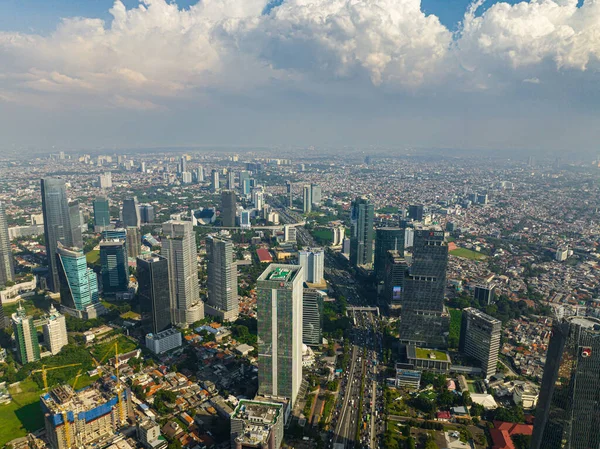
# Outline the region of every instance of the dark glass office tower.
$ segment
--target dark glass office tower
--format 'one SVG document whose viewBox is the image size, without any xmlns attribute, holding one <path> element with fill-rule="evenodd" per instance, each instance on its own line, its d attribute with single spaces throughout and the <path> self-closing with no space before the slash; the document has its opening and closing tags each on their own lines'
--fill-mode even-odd
<svg viewBox="0 0 600 449">
<path fill-rule="evenodd" d="M 388 227 L 384 228 L 376 228 L 374 263 L 374 270 L 377 280 L 383 280 L 385 273 L 385 267 L 388 251 L 393 250 L 398 251 L 401 256 L 404 252 L 405 229 L 397 227 Z"/>
<path fill-rule="evenodd" d="M 155 215 L 154 208 L 152 205 L 147 204 L 139 206 L 140 215 L 140 219 L 142 223 L 153 223 L 155 220 Z"/>
<path fill-rule="evenodd" d="M 422 221 L 424 217 L 424 206 L 420 204 L 416 205 L 409 205 L 408 210 L 408 218 L 413 220 L 416 221 Z"/>
<path fill-rule="evenodd" d="M 14 264 L 8 231 L 8 223 L 5 211 L 4 203 L 0 202 L 0 286 L 4 285 L 9 281 L 14 281 Z M 3 320 L 1 324 L 5 324 Z"/>
<path fill-rule="evenodd" d="M 123 201 L 122 212 L 122 219 L 124 227 L 135 227 L 139 229 L 141 224 L 141 219 L 138 204 L 137 198 L 127 198 Z"/>
<path fill-rule="evenodd" d="M 78 200 L 73 202 L 69 203 L 69 225 L 72 238 L 72 247 L 83 248 L 83 239 L 81 227 L 81 221 L 80 210 Z"/>
<path fill-rule="evenodd" d="M 287 206 L 291 208 L 293 204 L 293 197 L 292 184 L 290 181 L 286 181 L 287 204 Z"/>
<path fill-rule="evenodd" d="M 547 353 L 541 388 L 535 418 L 531 449 L 596 449 L 600 447 L 600 320 L 593 318 L 573 317 L 554 325 Z"/>
<path fill-rule="evenodd" d="M 374 205 L 366 198 L 359 198 L 352 202 L 351 216 L 352 226 L 351 230 L 350 261 L 353 266 L 370 266 L 373 262 L 373 237 Z"/>
<path fill-rule="evenodd" d="M 207 268 L 208 298 L 206 305 L 206 313 L 220 317 L 228 321 L 233 321 L 237 319 L 239 310 L 238 298 L 237 269 L 233 262 L 233 245 L 231 241 L 209 235 L 206 239 L 206 246 L 208 263 Z"/>
<path fill-rule="evenodd" d="M 126 244 L 124 240 L 118 240 L 114 241 L 100 242 L 101 279 L 102 278 L 103 293 L 106 295 L 114 295 L 121 292 L 127 292 L 129 283 L 128 262 Z"/>
<path fill-rule="evenodd" d="M 65 180 L 58 178 L 43 178 L 41 182 L 42 210 L 43 211 L 46 252 L 49 270 L 48 281 L 48 289 L 54 292 L 58 292 L 60 288 L 56 255 L 57 251 L 57 244 L 59 241 L 67 247 L 71 247 L 75 245 L 70 224 L 70 211 L 66 193 Z"/>
<path fill-rule="evenodd" d="M 236 227 L 236 196 L 234 190 L 228 190 L 221 193 L 221 214 L 222 226 L 227 227 Z"/>
<path fill-rule="evenodd" d="M 110 213 L 109 202 L 107 198 L 103 197 L 98 197 L 93 201 L 94 223 L 94 227 L 105 228 L 110 225 Z"/>
<path fill-rule="evenodd" d="M 444 307 L 444 297 L 446 285 L 446 272 L 448 261 L 448 250 L 443 231 L 438 227 L 418 227 L 414 232 L 412 263 L 404 280 L 404 288 L 402 300 L 401 322 L 399 330 L 401 343 L 438 348 L 447 346 L 443 333 L 448 332 L 448 316 Z"/>
<path fill-rule="evenodd" d="M 408 266 L 404 256 L 397 251 L 391 249 L 387 254 L 384 273 L 384 296 L 391 310 L 392 309 L 400 309 L 402 302 L 404 287 L 404 280 L 407 274 Z"/>
<path fill-rule="evenodd" d="M 169 268 L 167 259 L 157 254 L 149 254 L 137 258 L 138 295 L 140 302 L 140 306 L 142 313 L 142 321 L 146 327 L 147 331 L 155 334 L 171 327 L 171 294 L 169 284 Z"/>
</svg>

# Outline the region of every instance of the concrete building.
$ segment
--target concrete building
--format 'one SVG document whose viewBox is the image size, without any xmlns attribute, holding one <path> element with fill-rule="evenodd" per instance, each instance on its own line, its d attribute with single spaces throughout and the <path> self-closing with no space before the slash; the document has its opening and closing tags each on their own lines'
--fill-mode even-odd
<svg viewBox="0 0 600 449">
<path fill-rule="evenodd" d="M 218 170 L 214 169 L 213 169 L 211 173 L 211 192 L 214 193 L 218 193 L 220 190 L 220 185 L 219 174 Z"/>
<path fill-rule="evenodd" d="M 234 264 L 233 259 L 233 245 L 231 241 L 213 236 L 206 237 L 206 245 L 208 264 L 207 268 L 208 286 L 208 299 L 206 305 L 206 313 L 210 315 L 217 316 L 228 321 L 235 321 L 239 314 L 237 272 L 237 268 Z"/>
<path fill-rule="evenodd" d="M 124 199 L 122 207 L 122 221 L 124 227 L 134 227 L 139 229 L 141 225 L 141 219 L 138 201 L 136 197 Z"/>
<path fill-rule="evenodd" d="M 127 291 L 129 284 L 128 256 L 126 246 L 126 242 L 122 240 L 115 240 L 113 241 L 104 241 L 100 243 L 100 254 L 102 289 L 104 295 L 114 295 Z"/>
<path fill-rule="evenodd" d="M 104 174 L 100 174 L 98 178 L 98 186 L 102 189 L 107 189 L 112 188 L 112 173 L 110 172 L 105 172 Z"/>
<path fill-rule="evenodd" d="M 467 308 L 463 310 L 461 328 L 459 350 L 464 354 L 477 360 L 487 379 L 496 373 L 500 346 L 500 342 L 502 330 L 502 322 L 474 308 Z"/>
<path fill-rule="evenodd" d="M 296 233 L 297 235 L 297 231 L 295 227 L 296 226 L 289 225 L 284 225 L 284 241 L 287 242 L 296 242 L 297 238 Z"/>
<path fill-rule="evenodd" d="M 555 255 L 555 259 L 560 262 L 561 262 L 565 261 L 568 257 L 569 253 L 569 251 L 568 247 L 560 247 L 556 250 Z"/>
<path fill-rule="evenodd" d="M 290 181 L 286 181 L 286 185 L 287 203 L 287 207 L 291 208 L 293 205 L 293 193 L 292 184 Z"/>
<path fill-rule="evenodd" d="M 299 256 L 298 257 L 299 263 L 304 269 L 304 282 L 315 284 L 321 284 L 324 279 L 324 261 L 325 257 L 323 248 L 307 248 L 309 249 L 298 251 Z"/>
<path fill-rule="evenodd" d="M 351 209 L 351 220 L 352 226 L 350 248 L 350 262 L 353 266 L 357 266 L 371 268 L 373 263 L 373 239 L 374 233 L 373 229 L 374 211 L 374 205 L 366 198 L 358 198 L 352 202 Z"/>
<path fill-rule="evenodd" d="M 62 348 L 68 344 L 68 340 L 65 316 L 61 314 L 51 305 L 48 316 L 44 318 L 43 330 L 44 340 L 46 346 L 50 352 L 54 355 L 58 354 Z"/>
<path fill-rule="evenodd" d="M 284 428 L 284 405 L 279 403 L 271 402 L 254 401 L 244 399 L 240 400 L 231 417 L 231 449 L 279 449 L 283 440 Z"/>
<path fill-rule="evenodd" d="M 221 193 L 221 216 L 222 226 L 227 227 L 236 227 L 236 213 L 237 209 L 236 200 L 236 193 L 232 190 L 226 190 Z"/>
<path fill-rule="evenodd" d="M 86 448 L 94 447 L 101 442 L 106 442 L 117 435 L 118 431 L 128 418 L 134 418 L 130 391 L 120 385 L 111 377 L 107 376 L 89 387 L 75 392 L 68 384 L 53 388 L 50 392 L 41 396 L 41 406 L 44 416 L 46 435 L 51 447 L 55 449 L 65 449 L 77 447 Z"/>
<path fill-rule="evenodd" d="M 332 246 L 337 247 L 337 246 L 341 246 L 344 239 L 345 233 L 345 228 L 341 226 L 340 226 L 333 228 L 333 237 Z"/>
<path fill-rule="evenodd" d="M 303 211 L 306 215 L 312 211 L 312 192 L 311 187 L 310 185 L 306 185 L 304 186 L 303 187 Z"/>
<path fill-rule="evenodd" d="M 311 184 L 310 189 L 311 187 L 311 202 L 313 206 L 320 207 L 322 200 L 322 195 L 321 186 L 316 184 Z"/>
<path fill-rule="evenodd" d="M 24 308 L 20 304 L 17 312 L 12 314 L 12 324 L 16 347 L 16 356 L 18 361 L 22 364 L 40 361 L 40 351 L 36 328 L 35 327 L 33 317 L 27 316 Z"/>
<path fill-rule="evenodd" d="M 191 324 L 204 318 L 204 304 L 199 297 L 199 288 L 196 237 L 193 228 L 192 222 L 186 221 L 169 221 L 164 223 L 162 227 L 164 236 L 162 243 L 161 255 L 167 259 L 169 266 L 169 279 L 172 303 L 171 303 L 173 323 L 178 324 Z"/>
<path fill-rule="evenodd" d="M 181 173 L 182 177 L 182 183 L 185 184 L 191 184 L 192 182 L 192 173 L 186 171 Z"/>
<path fill-rule="evenodd" d="M 402 299 L 401 321 L 399 327 L 400 343 L 436 348 L 444 348 L 447 344 L 444 336 L 449 330 L 449 317 L 444 305 L 444 300 L 446 285 L 446 273 L 448 262 L 448 247 L 445 240 L 444 232 L 438 227 L 422 227 L 415 228 L 412 259 L 408 272 L 404 280 Z"/>
<path fill-rule="evenodd" d="M 257 280 L 258 360 L 259 394 L 269 397 L 276 397 L 287 398 L 294 404 L 302 381 L 302 322 L 303 268 L 296 265 L 270 264 Z"/>
<path fill-rule="evenodd" d="M 137 262 L 138 294 L 142 316 L 142 324 L 147 331 L 156 334 L 168 329 L 172 326 L 171 305 L 172 301 L 170 288 L 168 259 L 156 254 L 151 254 L 138 257 Z"/>
<path fill-rule="evenodd" d="M 451 360 L 448 354 L 442 351 L 422 348 L 417 347 L 413 345 L 407 345 L 406 347 L 408 364 L 412 366 L 414 369 L 422 371 L 425 370 L 440 373 L 445 373 L 449 372 L 451 364 Z"/>
<path fill-rule="evenodd" d="M 303 288 L 303 321 L 302 342 L 306 345 L 318 345 L 322 344 L 323 307 L 323 296 L 318 290 L 310 288 Z"/>
<path fill-rule="evenodd" d="M 240 227 L 246 229 L 252 228 L 251 227 L 251 212 L 247 210 L 242 210 L 240 216 Z"/>
<path fill-rule="evenodd" d="M 127 254 L 128 258 L 136 259 L 140 255 L 141 239 L 140 231 L 137 227 L 133 226 L 126 229 L 126 238 Z"/>
<path fill-rule="evenodd" d="M 8 223 L 5 211 L 4 203 L 0 200 L 0 286 L 5 286 L 7 282 L 14 281 L 14 263 L 8 231 Z"/>
<path fill-rule="evenodd" d="M 420 390 L 421 373 L 420 371 L 406 368 L 404 364 L 398 363 L 396 365 L 396 388 L 405 388 L 411 390 Z"/>
<path fill-rule="evenodd" d="M 196 169 L 196 180 L 199 184 L 200 183 L 204 182 L 204 170 L 202 166 L 200 164 Z"/>
<path fill-rule="evenodd" d="M 147 348 L 154 353 L 158 355 L 174 349 L 179 348 L 182 344 L 182 337 L 180 331 L 174 328 L 171 328 L 156 334 L 150 333 L 145 336 L 145 343 Z"/>
<path fill-rule="evenodd" d="M 496 287 L 494 283 L 488 281 L 484 281 L 476 285 L 474 289 L 474 299 L 478 301 L 481 306 L 490 305 L 494 302 L 495 298 L 495 289 Z"/>
<path fill-rule="evenodd" d="M 573 317 L 566 320 L 556 322 L 553 326 L 547 353 L 531 443 L 531 449 L 561 448 L 566 449 L 600 448 L 600 432 L 598 406 L 598 395 L 600 385 L 600 320 L 589 317 Z"/>
<path fill-rule="evenodd" d="M 513 392 L 513 401 L 518 405 L 522 406 L 524 409 L 529 410 L 536 408 L 538 401 L 540 392 L 538 387 L 530 383 L 525 383 L 525 382 L 514 386 Z"/>
<path fill-rule="evenodd" d="M 146 449 L 164 449 L 168 446 L 168 442 L 163 437 L 161 440 L 161 433 L 159 424 L 150 419 L 145 419 L 137 422 L 137 432 L 138 440 L 143 444 Z"/>
</svg>

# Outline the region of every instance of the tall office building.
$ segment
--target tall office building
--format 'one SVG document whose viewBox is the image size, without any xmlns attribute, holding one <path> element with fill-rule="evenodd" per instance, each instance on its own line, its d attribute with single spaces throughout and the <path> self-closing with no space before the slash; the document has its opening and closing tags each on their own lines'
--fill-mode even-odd
<svg viewBox="0 0 600 449">
<path fill-rule="evenodd" d="M 187 172 L 187 158 L 185 155 L 180 157 L 180 163 L 178 167 L 179 173 L 183 173 Z"/>
<path fill-rule="evenodd" d="M 2 303 L 1 299 L 0 301 L 0 330 L 3 329 L 7 328 L 10 324 L 7 319 Z"/>
<path fill-rule="evenodd" d="M 462 317 L 459 348 L 460 352 L 477 360 L 484 373 L 486 379 L 496 374 L 502 327 L 502 322 L 474 308 L 467 308 L 463 310 Z"/>
<path fill-rule="evenodd" d="M 44 319 L 43 330 L 44 342 L 49 351 L 54 355 L 58 354 L 62 348 L 68 344 L 68 340 L 65 316 L 61 314 L 51 305 L 48 315 Z"/>
<path fill-rule="evenodd" d="M 271 264 L 261 275 L 257 280 L 258 362 L 259 394 L 271 397 L 281 397 L 290 399 L 292 405 L 295 403 L 302 379 L 302 323 L 303 270 L 301 266 L 280 264 Z"/>
<path fill-rule="evenodd" d="M 236 227 L 236 193 L 232 190 L 226 190 L 221 193 L 221 214 L 222 226 L 227 227 Z"/>
<path fill-rule="evenodd" d="M 303 188 L 303 212 L 306 213 L 310 213 L 312 210 L 312 197 L 311 186 L 306 184 Z"/>
<path fill-rule="evenodd" d="M 417 205 L 409 205 L 408 210 L 408 218 L 413 220 L 416 221 L 423 221 L 424 217 L 424 207 L 421 203 Z"/>
<path fill-rule="evenodd" d="M 320 292 L 316 289 L 308 288 L 304 288 L 303 291 L 303 343 L 307 345 L 320 345 L 322 342 L 323 304 L 323 298 Z"/>
<path fill-rule="evenodd" d="M 321 248 L 308 248 L 298 252 L 299 265 L 301 265 L 304 269 L 304 281 L 313 284 L 322 284 L 324 273 L 324 250 Z"/>
<path fill-rule="evenodd" d="M 163 232 L 165 237 L 162 241 L 161 255 L 167 259 L 169 266 L 169 279 L 172 302 L 172 319 L 175 324 L 191 324 L 204 318 L 204 304 L 199 297 L 199 290 L 196 237 L 193 228 L 192 222 L 184 221 L 168 221 L 163 224 Z"/>
<path fill-rule="evenodd" d="M 137 197 L 124 199 L 122 207 L 122 219 L 124 227 L 135 227 L 139 229 L 141 225 L 141 220 L 138 202 Z"/>
<path fill-rule="evenodd" d="M 598 406 L 598 395 L 600 391 L 600 319 L 586 317 L 574 317 L 554 324 L 548 348 L 536 414 L 530 449 L 587 449 L 600 447 L 600 414 Z"/>
<path fill-rule="evenodd" d="M 202 166 L 200 165 L 199 165 L 196 170 L 196 181 L 199 183 L 204 182 L 204 170 Z"/>
<path fill-rule="evenodd" d="M 14 264 L 8 230 L 8 223 L 5 211 L 5 207 L 4 203 L 0 201 L 0 286 L 6 285 L 7 281 L 14 281 Z M 5 327 L 3 322 L 1 327 Z"/>
<path fill-rule="evenodd" d="M 134 227 L 128 227 L 126 231 L 126 242 L 127 254 L 128 258 L 137 258 L 140 254 L 141 240 L 140 231 L 137 227 L 133 226 Z"/>
<path fill-rule="evenodd" d="M 103 292 L 104 295 L 114 295 L 128 290 L 129 282 L 128 257 L 126 243 L 124 240 L 116 240 L 114 241 L 105 241 L 100 243 L 100 251 L 101 273 Z"/>
<path fill-rule="evenodd" d="M 147 331 L 150 333 L 156 334 L 168 329 L 172 326 L 171 315 L 171 295 L 169 277 L 169 268 L 167 259 L 157 254 L 149 254 L 137 258 L 138 295 L 142 314 L 142 322 Z"/>
<path fill-rule="evenodd" d="M 397 251 L 402 255 L 404 251 L 405 229 L 397 227 L 376 228 L 374 263 L 374 270 L 377 280 L 383 280 L 388 253 L 391 249 Z"/>
<path fill-rule="evenodd" d="M 12 313 L 12 324 L 16 346 L 16 352 L 17 360 L 22 364 L 34 362 L 40 360 L 40 351 L 37 333 L 32 316 L 27 316 L 24 308 L 20 304 L 16 313 Z"/>
<path fill-rule="evenodd" d="M 239 308 L 238 299 L 237 268 L 233 262 L 233 245 L 231 241 L 209 235 L 206 239 L 206 245 L 208 265 L 207 267 L 208 289 L 208 300 L 206 304 L 206 313 L 212 315 L 220 317 L 228 321 L 234 321 L 238 318 Z"/>
<path fill-rule="evenodd" d="M 57 249 L 55 256 L 58 267 L 58 274 L 62 307 L 68 309 L 69 313 L 82 317 L 95 317 L 99 309 L 99 300 L 97 278 L 93 270 L 87 267 L 86 257 L 81 249 L 77 248 L 69 248 L 59 243 Z"/>
<path fill-rule="evenodd" d="M 484 282 L 477 284 L 474 289 L 474 299 L 478 301 L 481 306 L 493 304 L 495 297 L 495 284 L 491 282 L 485 281 Z"/>
<path fill-rule="evenodd" d="M 235 188 L 235 173 L 233 170 L 229 169 L 227 173 L 227 189 L 232 190 L 232 192 Z"/>
<path fill-rule="evenodd" d="M 319 207 L 321 204 L 322 199 L 322 195 L 321 186 L 316 184 L 311 184 L 311 202 L 313 206 Z"/>
<path fill-rule="evenodd" d="M 145 204 L 139 206 L 140 217 L 141 223 L 152 223 L 155 221 L 155 217 L 154 206 L 153 206 L 149 204 Z"/>
<path fill-rule="evenodd" d="M 78 201 L 74 201 L 69 203 L 69 223 L 70 231 L 72 238 L 72 246 L 79 248 L 83 248 L 82 223 L 82 218 L 80 210 Z"/>
<path fill-rule="evenodd" d="M 394 250 L 389 250 L 387 256 L 384 272 L 384 296 L 391 309 L 398 309 L 401 307 L 404 288 L 404 280 L 408 270 L 408 266 L 403 254 Z"/>
<path fill-rule="evenodd" d="M 242 194 L 242 195 L 246 195 L 250 194 L 251 190 L 251 187 L 250 172 L 246 171 L 247 170 L 243 170 L 239 172 L 239 187 Z"/>
<path fill-rule="evenodd" d="M 339 226 L 332 229 L 333 235 L 332 247 L 333 246 L 341 246 L 345 236 L 345 229 L 343 226 Z"/>
<path fill-rule="evenodd" d="M 185 171 L 187 172 L 182 172 L 181 175 L 182 183 L 185 184 L 191 184 L 193 179 L 192 173 Z"/>
<path fill-rule="evenodd" d="M 444 307 L 444 297 L 446 285 L 446 272 L 448 261 L 448 250 L 443 231 L 438 227 L 420 227 L 415 229 L 414 236 L 412 262 L 404 281 L 404 288 L 402 302 L 401 320 L 399 330 L 401 342 L 418 346 L 424 346 L 436 348 L 444 348 L 447 343 L 444 337 L 444 333 L 448 332 L 449 321 L 447 312 Z"/>
<path fill-rule="evenodd" d="M 370 267 L 373 262 L 373 237 L 374 205 L 365 197 L 359 198 L 352 202 L 351 209 L 351 221 L 352 227 L 351 231 L 350 254 L 350 261 L 353 266 L 365 266 Z"/>
<path fill-rule="evenodd" d="M 109 202 L 107 198 L 103 197 L 97 197 L 93 202 L 94 224 L 96 230 L 101 231 L 110 226 L 110 211 Z"/>
<path fill-rule="evenodd" d="M 70 215 L 69 204 L 67 199 L 65 181 L 59 178 L 43 178 L 41 182 L 42 208 L 44 220 L 44 228 L 46 251 L 49 269 L 48 282 L 48 287 L 50 291 L 57 292 L 60 290 L 60 284 L 58 276 L 58 269 L 56 257 L 57 247 L 58 241 L 67 246 L 75 246 L 75 241 L 70 222 Z"/>
<path fill-rule="evenodd" d="M 105 172 L 104 174 L 100 174 L 98 180 L 98 186 L 103 189 L 113 188 L 112 187 L 112 173 L 110 172 Z"/>
<path fill-rule="evenodd" d="M 287 242 L 292 242 L 296 243 L 297 239 L 297 232 L 296 227 L 292 225 L 288 224 L 284 225 L 284 241 Z"/>
<path fill-rule="evenodd" d="M 213 169 L 211 175 L 211 191 L 212 193 L 216 193 L 220 191 L 220 187 L 219 172 L 215 169 Z"/>
<path fill-rule="evenodd" d="M 290 209 L 293 205 L 293 195 L 292 184 L 290 181 L 286 181 L 286 187 L 287 201 L 287 205 Z"/>
</svg>

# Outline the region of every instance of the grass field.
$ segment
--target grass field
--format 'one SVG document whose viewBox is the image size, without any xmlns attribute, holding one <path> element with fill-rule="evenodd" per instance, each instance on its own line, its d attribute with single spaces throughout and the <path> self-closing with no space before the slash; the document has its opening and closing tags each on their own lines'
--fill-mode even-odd
<svg viewBox="0 0 600 449">
<path fill-rule="evenodd" d="M 488 258 L 484 254 L 464 248 L 457 248 L 457 249 L 450 251 L 449 254 L 455 256 L 473 260 L 482 260 Z"/>
<path fill-rule="evenodd" d="M 320 228 L 313 230 L 311 233 L 312 235 L 319 244 L 324 244 L 331 243 L 333 240 L 333 232 L 331 229 L 325 228 Z"/>
<path fill-rule="evenodd" d="M 34 381 L 30 380 L 26 380 L 21 382 L 18 387 L 9 389 L 14 400 L 9 404 L 0 406 L 0 447 L 4 447 L 6 443 L 16 438 L 24 436 L 28 433 L 44 427 L 44 420 L 40 405 L 40 396 L 42 392 Z"/>
<path fill-rule="evenodd" d="M 118 342 L 118 350 L 119 354 L 123 354 L 131 351 L 139 347 L 133 342 L 124 336 L 120 336 L 115 340 L 109 342 L 100 344 L 95 346 L 91 351 L 92 355 L 99 361 L 110 351 L 112 353 L 105 358 L 105 362 L 114 355 L 114 348 L 115 342 Z"/>
<path fill-rule="evenodd" d="M 86 260 L 89 266 L 90 265 L 95 265 L 99 263 L 100 255 L 100 251 L 98 250 L 93 250 L 86 254 Z"/>
<path fill-rule="evenodd" d="M 140 317 L 140 315 L 139 314 L 132 311 L 128 311 L 120 315 L 122 319 L 139 319 Z"/>
</svg>

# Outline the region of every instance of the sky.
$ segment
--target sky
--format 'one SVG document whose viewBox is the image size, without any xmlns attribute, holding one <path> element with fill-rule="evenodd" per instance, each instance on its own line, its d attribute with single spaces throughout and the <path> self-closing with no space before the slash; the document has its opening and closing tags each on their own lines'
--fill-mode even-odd
<svg viewBox="0 0 600 449">
<path fill-rule="evenodd" d="M 476 150 L 542 150 L 554 155 L 570 152 L 600 150 L 600 0 L 533 0 L 521 2 L 450 0 L 178 0 L 109 1 L 103 0 L 3 0 L 0 4 L 0 149 L 63 149 L 128 148 L 226 145 L 237 146 L 449 148 Z"/>
</svg>

